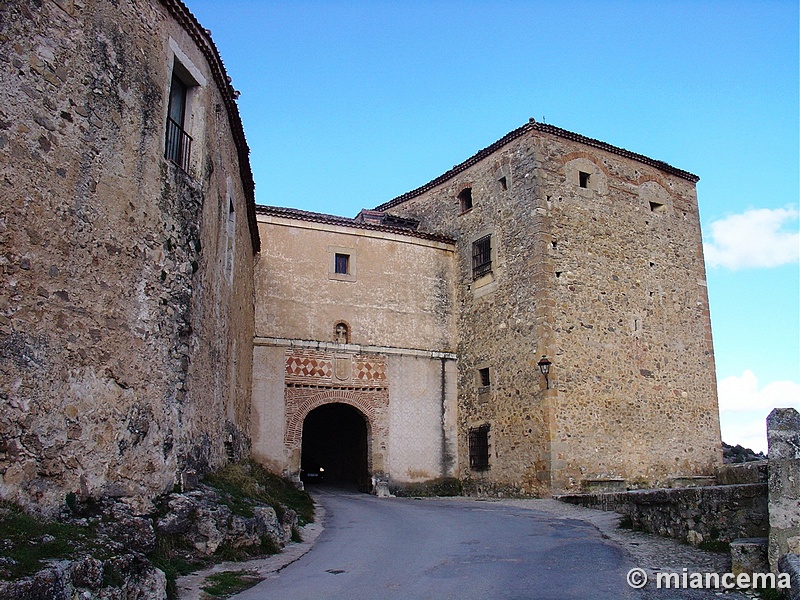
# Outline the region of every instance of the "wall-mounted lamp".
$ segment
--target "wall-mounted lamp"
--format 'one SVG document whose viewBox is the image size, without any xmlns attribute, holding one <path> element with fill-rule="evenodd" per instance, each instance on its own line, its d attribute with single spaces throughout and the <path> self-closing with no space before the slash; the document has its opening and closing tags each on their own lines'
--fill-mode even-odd
<svg viewBox="0 0 800 600">
<path fill-rule="evenodd" d="M 544 354 L 537 364 L 541 372 L 544 376 L 546 381 L 546 389 L 550 389 L 549 386 L 549 380 L 548 378 L 550 367 L 552 363 L 547 358 Z"/>
</svg>

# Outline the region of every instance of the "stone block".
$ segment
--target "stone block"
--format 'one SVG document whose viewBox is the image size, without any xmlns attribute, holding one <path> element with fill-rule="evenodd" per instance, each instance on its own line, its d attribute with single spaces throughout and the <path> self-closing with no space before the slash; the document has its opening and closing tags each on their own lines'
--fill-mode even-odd
<svg viewBox="0 0 800 600">
<path fill-rule="evenodd" d="M 767 553 L 768 542 L 767 538 L 741 538 L 732 541 L 730 545 L 732 572 L 738 575 L 740 573 L 765 573 L 769 572 L 769 567 Z"/>
<path fill-rule="evenodd" d="M 780 559 L 778 564 L 780 573 L 786 573 L 790 575 L 791 587 L 786 596 L 788 600 L 800 600 L 800 555 L 791 553 L 785 555 Z"/>
<path fill-rule="evenodd" d="M 792 408 L 775 408 L 767 418 L 767 433 L 769 448 L 769 474 L 768 478 L 769 498 L 769 563 L 772 570 L 776 571 L 781 557 L 796 548 L 800 533 L 800 413 Z"/>
</svg>

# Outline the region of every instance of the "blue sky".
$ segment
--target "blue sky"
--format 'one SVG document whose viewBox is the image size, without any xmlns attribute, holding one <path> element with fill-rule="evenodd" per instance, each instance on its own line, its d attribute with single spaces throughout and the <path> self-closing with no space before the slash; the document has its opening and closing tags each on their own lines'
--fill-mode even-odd
<svg viewBox="0 0 800 600">
<path fill-rule="evenodd" d="M 798 112 L 798 5 L 797 1 L 610 0 L 593 2 L 448 0 L 338 1 L 329 0 L 243 1 L 187 0 L 188 6 L 212 34 L 237 90 L 255 178 L 257 202 L 349 216 L 424 184 L 527 121 L 530 117 L 658 159 L 699 175 L 698 192 L 705 244 L 724 441 L 766 451 L 764 419 L 773 406 L 800 406 L 798 234 Z"/>
</svg>

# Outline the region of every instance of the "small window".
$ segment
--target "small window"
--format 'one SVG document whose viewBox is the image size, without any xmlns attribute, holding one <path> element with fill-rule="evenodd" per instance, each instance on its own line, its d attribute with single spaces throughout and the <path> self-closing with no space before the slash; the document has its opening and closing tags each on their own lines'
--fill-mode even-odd
<svg viewBox="0 0 800 600">
<path fill-rule="evenodd" d="M 499 181 L 500 187 L 502 191 L 507 191 L 508 187 L 507 179 L 505 176 L 501 176 L 503 177 L 500 177 L 498 181 Z"/>
<path fill-rule="evenodd" d="M 491 245 L 491 234 L 473 242 L 472 260 L 473 274 L 473 279 L 477 279 L 491 272 L 492 268 Z"/>
<path fill-rule="evenodd" d="M 490 375 L 490 370 L 487 366 L 486 368 L 482 368 L 478 370 L 479 375 L 480 387 L 486 387 L 490 386 L 491 382 Z"/>
<path fill-rule="evenodd" d="M 665 204 L 651 201 L 650 200 L 649 205 L 651 212 L 660 213 L 661 213 L 665 212 L 666 208 Z"/>
<path fill-rule="evenodd" d="M 470 469 L 478 471 L 487 470 L 489 467 L 489 424 L 469 429 L 469 453 Z"/>
<path fill-rule="evenodd" d="M 458 198 L 460 202 L 461 212 L 465 212 L 473 208 L 473 204 L 472 193 L 472 189 L 468 187 L 464 189 L 458 194 Z"/>
<path fill-rule="evenodd" d="M 589 184 L 590 176 L 590 174 L 585 172 L 579 171 L 579 186 L 582 188 L 588 188 Z"/>
<path fill-rule="evenodd" d="M 350 256 L 346 254 L 335 253 L 335 267 L 334 272 L 337 274 L 350 274 L 349 268 Z"/>
<path fill-rule="evenodd" d="M 236 216 L 232 198 L 229 198 L 228 212 L 226 226 L 226 244 L 225 271 L 228 278 L 228 282 L 232 284 L 234 275 L 235 249 L 236 237 L 235 233 L 236 225 L 235 218 Z"/>
</svg>

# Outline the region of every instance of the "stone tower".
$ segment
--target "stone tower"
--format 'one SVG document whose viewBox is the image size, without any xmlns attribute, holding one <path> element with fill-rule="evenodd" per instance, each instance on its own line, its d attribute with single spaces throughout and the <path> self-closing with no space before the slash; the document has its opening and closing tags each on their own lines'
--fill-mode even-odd
<svg viewBox="0 0 800 600">
<path fill-rule="evenodd" d="M 435 180 L 374 209 L 395 216 L 419 220 L 421 229 L 455 238 L 458 378 L 459 475 L 469 490 L 488 493 L 545 494 L 555 491 L 662 485 L 677 477 L 707 475 L 722 461 L 713 352 L 696 191 L 696 176 L 658 161 L 545 124 L 530 121 Z M 537 365 L 543 355 L 553 364 L 546 382 Z"/>
</svg>

